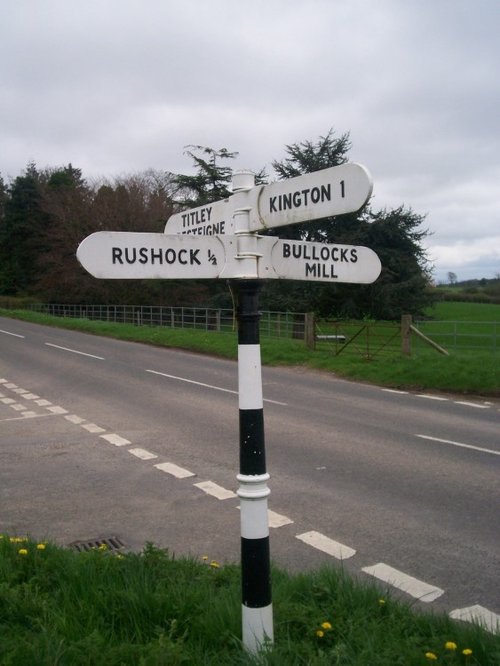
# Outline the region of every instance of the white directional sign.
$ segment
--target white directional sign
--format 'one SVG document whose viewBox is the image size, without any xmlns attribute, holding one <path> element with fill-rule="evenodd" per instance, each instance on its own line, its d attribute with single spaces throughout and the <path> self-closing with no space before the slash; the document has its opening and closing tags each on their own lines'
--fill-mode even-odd
<svg viewBox="0 0 500 666">
<path fill-rule="evenodd" d="M 225 251 L 222 242 L 215 236 L 201 238 L 188 236 L 151 233 L 109 232 L 95 232 L 83 240 L 77 251 L 77 258 L 84 268 L 96 278 L 121 279 L 188 279 L 217 278 L 225 263 Z"/>
<path fill-rule="evenodd" d="M 376 254 L 367 247 L 318 243 L 295 240 L 283 240 L 270 236 L 251 235 L 242 238 L 234 235 L 194 237 L 190 235 L 175 235 L 151 233 L 116 232 L 95 232 L 82 241 L 77 251 L 77 257 L 84 268 L 96 278 L 113 279 L 202 279 L 206 278 L 241 279 L 283 279 L 353 283 L 370 283 L 376 280 L 381 270 L 381 264 Z"/>
<path fill-rule="evenodd" d="M 169 218 L 164 229 L 166 234 L 220 235 L 233 233 L 233 227 L 232 208 L 229 198 L 212 203 L 175 214 Z"/>
<path fill-rule="evenodd" d="M 253 207 L 251 213 L 250 230 L 255 231 L 345 214 L 359 210 L 371 195 L 373 185 L 371 177 L 365 167 L 356 163 L 346 163 L 346 164 L 302 175 L 297 177 L 263 186 L 258 193 L 257 205 Z"/>
<path fill-rule="evenodd" d="M 381 264 L 379 258 L 371 249 L 360 246 L 328 244 L 300 241 L 277 240 L 271 250 L 271 266 L 276 275 L 271 277 L 299 280 L 334 282 L 363 284 L 375 282 L 381 271 Z"/>
<path fill-rule="evenodd" d="M 339 215 L 359 210 L 370 197 L 372 190 L 372 179 L 366 168 L 356 163 L 347 163 L 342 165 L 325 169 L 268 185 L 254 187 L 247 191 L 245 204 L 250 211 L 248 231 L 261 231 L 266 229 Z M 165 234 L 221 235 L 234 233 L 235 229 L 233 219 L 235 205 L 233 197 L 177 213 L 170 217 L 165 226 Z"/>
</svg>

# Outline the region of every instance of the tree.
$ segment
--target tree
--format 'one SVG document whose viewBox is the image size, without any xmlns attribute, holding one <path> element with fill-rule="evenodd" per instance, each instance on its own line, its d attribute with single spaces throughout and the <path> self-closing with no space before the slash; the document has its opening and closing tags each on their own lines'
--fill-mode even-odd
<svg viewBox="0 0 500 666">
<path fill-rule="evenodd" d="M 448 282 L 452 285 L 457 283 L 457 274 L 451 271 L 447 273 Z"/>
<path fill-rule="evenodd" d="M 46 217 L 41 208 L 41 190 L 42 186 L 41 177 L 34 163 L 29 163 L 23 175 L 17 177 L 9 187 L 4 205 L 4 214 L 0 230 L 0 293 L 7 295 L 23 294 L 29 292 L 36 278 L 36 262 L 39 251 L 41 239 L 46 222 Z"/>
<path fill-rule="evenodd" d="M 190 145 L 184 153 L 190 156 L 196 167 L 196 173 L 192 175 L 174 175 L 174 182 L 178 188 L 178 192 L 181 196 L 181 203 L 183 207 L 190 208 L 227 198 L 230 194 L 229 186 L 232 178 L 232 171 L 230 167 L 221 165 L 219 161 L 236 158 L 238 152 L 230 152 L 225 147 L 218 150 L 201 146 Z M 201 156 L 196 154 L 193 150 L 209 157 L 205 159 Z"/>
</svg>

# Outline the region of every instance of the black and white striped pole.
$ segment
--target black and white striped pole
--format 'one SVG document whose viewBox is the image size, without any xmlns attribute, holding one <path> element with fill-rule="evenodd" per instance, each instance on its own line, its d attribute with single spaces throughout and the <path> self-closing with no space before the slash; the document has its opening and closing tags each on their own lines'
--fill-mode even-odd
<svg viewBox="0 0 500 666">
<path fill-rule="evenodd" d="M 261 287 L 257 281 L 245 280 L 237 283 L 238 310 L 238 367 L 239 401 L 240 471 L 237 477 L 239 484 L 238 495 L 240 499 L 241 519 L 241 569 L 242 591 L 242 634 L 244 647 L 255 654 L 266 642 L 273 642 L 273 632 L 268 511 L 268 497 L 270 493 L 267 483 L 269 477 L 266 468 L 259 328 L 258 295 Z"/>
<path fill-rule="evenodd" d="M 260 343 L 259 323 L 260 319 L 259 304 L 260 281 L 256 279 L 258 255 L 255 244 L 255 235 L 248 232 L 249 209 L 246 205 L 245 191 L 254 186 L 254 174 L 240 173 L 233 176 L 233 190 L 236 204 L 233 217 L 237 239 L 237 259 L 241 266 L 242 279 L 231 281 L 237 300 L 238 343 L 239 440 L 240 444 L 240 469 L 237 477 L 239 484 L 237 493 L 240 499 L 241 521 L 242 638 L 245 649 L 255 654 L 267 643 L 272 643 L 274 638 L 271 587 L 268 505 L 269 488 L 267 484 L 269 477 L 266 467 Z"/>
</svg>

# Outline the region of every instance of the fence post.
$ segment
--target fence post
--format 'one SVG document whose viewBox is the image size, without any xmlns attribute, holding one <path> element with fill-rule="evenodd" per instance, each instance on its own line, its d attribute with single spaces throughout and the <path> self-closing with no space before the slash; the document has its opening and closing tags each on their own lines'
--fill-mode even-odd
<svg viewBox="0 0 500 666">
<path fill-rule="evenodd" d="M 411 356 L 411 337 L 412 315 L 401 315 L 401 351 L 402 355 L 407 356 Z"/>
<path fill-rule="evenodd" d="M 309 312 L 304 314 L 304 338 L 307 349 L 315 350 L 315 318 L 313 312 Z"/>
</svg>

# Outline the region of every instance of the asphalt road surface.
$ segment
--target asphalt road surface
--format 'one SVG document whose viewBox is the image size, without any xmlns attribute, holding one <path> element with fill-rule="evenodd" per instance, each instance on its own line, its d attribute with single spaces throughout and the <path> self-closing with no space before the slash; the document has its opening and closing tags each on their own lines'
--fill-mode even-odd
<svg viewBox="0 0 500 666">
<path fill-rule="evenodd" d="M 0 531 L 63 543 L 118 536 L 129 549 L 140 549 L 148 540 L 175 553 L 238 562 L 240 533 L 236 475 L 238 471 L 238 379 L 236 362 L 113 340 L 0 317 Z M 361 579 L 375 582 L 408 600 L 467 619 L 476 618 L 492 629 L 500 619 L 500 483 L 500 403 L 449 395 L 405 393 L 341 380 L 332 375 L 300 369 L 265 368 L 263 374 L 267 469 L 271 475 L 270 520 L 272 559 L 292 571 L 314 568 L 324 563 L 342 567 Z"/>
</svg>

